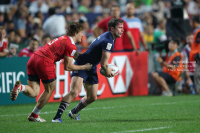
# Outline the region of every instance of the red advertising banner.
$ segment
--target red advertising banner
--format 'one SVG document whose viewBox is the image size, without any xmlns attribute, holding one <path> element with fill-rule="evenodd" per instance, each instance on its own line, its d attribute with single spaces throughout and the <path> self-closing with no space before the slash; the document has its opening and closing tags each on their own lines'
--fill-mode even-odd
<svg viewBox="0 0 200 133">
<path fill-rule="evenodd" d="M 99 99 L 107 98 L 120 97 L 131 96 L 148 95 L 148 53 L 146 52 L 141 52 L 139 56 L 138 54 L 137 56 L 135 52 L 115 52 L 117 53 L 112 53 L 110 58 L 109 61 L 110 64 L 114 64 L 119 67 L 119 70 L 120 74 L 112 78 L 107 78 L 100 74 L 99 70 L 100 66 L 99 64 L 97 70 L 98 74 L 99 82 L 99 86 L 97 94 Z M 71 80 L 70 73 L 69 71 L 64 71 L 64 64 L 61 62 L 57 62 L 56 65 L 56 74 L 57 76 L 56 87 L 52 95 L 49 100 L 49 102 L 57 102 L 61 101 L 63 96 L 69 93 Z M 84 89 L 84 87 L 82 87 L 82 89 L 78 96 L 73 100 L 80 100 L 84 95 L 85 97 L 86 93 Z M 44 88 L 41 82 L 40 93 L 41 94 L 44 90 Z M 37 97 L 36 100 L 37 101 L 39 97 Z"/>
</svg>

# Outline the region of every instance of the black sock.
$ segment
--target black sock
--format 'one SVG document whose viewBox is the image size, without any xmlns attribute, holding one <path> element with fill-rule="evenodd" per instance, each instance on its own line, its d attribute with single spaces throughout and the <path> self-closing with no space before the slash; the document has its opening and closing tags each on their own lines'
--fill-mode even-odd
<svg viewBox="0 0 200 133">
<path fill-rule="evenodd" d="M 76 114 L 88 105 L 84 105 L 82 102 L 81 100 L 78 105 L 70 111 L 74 114 Z"/>
<path fill-rule="evenodd" d="M 69 105 L 69 103 L 64 101 L 61 101 L 61 102 L 56 115 L 54 118 L 54 120 L 60 118 L 61 118 L 62 115 L 65 110 Z"/>
</svg>

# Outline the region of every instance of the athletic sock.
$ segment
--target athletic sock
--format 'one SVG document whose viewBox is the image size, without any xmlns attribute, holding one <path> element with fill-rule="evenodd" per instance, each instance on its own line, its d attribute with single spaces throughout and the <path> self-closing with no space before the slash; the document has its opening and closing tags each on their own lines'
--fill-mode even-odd
<svg viewBox="0 0 200 133">
<path fill-rule="evenodd" d="M 61 118 L 62 115 L 65 110 L 70 104 L 70 103 L 63 101 L 61 101 L 61 102 L 56 115 L 54 118 L 54 120 L 60 118 Z"/>
<path fill-rule="evenodd" d="M 25 85 L 22 85 L 22 87 L 21 91 L 23 92 L 25 89 Z"/>
<path fill-rule="evenodd" d="M 37 115 L 40 113 L 41 109 L 39 109 L 36 107 L 35 106 L 32 112 L 33 113 Z"/>
<path fill-rule="evenodd" d="M 76 114 L 80 111 L 87 106 L 87 104 L 85 100 L 85 98 L 82 98 L 77 106 L 70 111 L 74 114 Z"/>
</svg>

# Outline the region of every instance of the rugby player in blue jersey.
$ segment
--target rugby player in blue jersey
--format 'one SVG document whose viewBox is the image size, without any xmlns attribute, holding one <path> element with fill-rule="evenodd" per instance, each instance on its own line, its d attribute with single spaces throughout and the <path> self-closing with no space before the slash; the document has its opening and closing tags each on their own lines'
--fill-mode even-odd
<svg viewBox="0 0 200 133">
<path fill-rule="evenodd" d="M 81 90 L 83 84 L 86 91 L 86 96 L 83 97 L 80 101 L 78 105 L 72 109 L 69 113 L 69 117 L 76 120 L 80 120 L 80 115 L 77 113 L 87 106 L 96 100 L 97 100 L 98 82 L 98 78 L 96 69 L 98 64 L 100 63 L 102 68 L 106 73 L 106 77 L 113 77 L 112 70 L 111 68 L 108 68 L 108 61 L 110 57 L 110 53 L 114 47 L 114 43 L 115 39 L 121 37 L 123 33 L 124 29 L 123 25 L 124 21 L 120 19 L 118 19 L 112 18 L 108 23 L 108 27 L 109 31 L 104 33 L 95 39 L 90 45 L 88 49 L 85 53 L 81 54 L 75 62 L 76 65 L 80 65 L 84 64 L 89 63 L 93 65 L 91 69 L 88 72 L 87 70 L 73 71 L 72 76 L 72 81 L 70 91 L 66 96 L 64 96 L 61 102 L 56 115 L 52 120 L 52 122 L 62 122 L 62 121 L 61 117 L 65 109 L 69 106 L 71 101 L 76 97 Z"/>
</svg>

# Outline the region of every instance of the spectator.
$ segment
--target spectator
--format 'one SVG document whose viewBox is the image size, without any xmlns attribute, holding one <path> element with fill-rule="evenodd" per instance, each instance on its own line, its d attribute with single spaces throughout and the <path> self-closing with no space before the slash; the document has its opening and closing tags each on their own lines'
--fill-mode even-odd
<svg viewBox="0 0 200 133">
<path fill-rule="evenodd" d="M 33 34 L 34 30 L 34 23 L 33 18 L 31 14 L 29 14 L 27 18 L 26 27 L 26 33 L 27 35 L 32 34 Z"/>
<path fill-rule="evenodd" d="M 81 0 L 81 4 L 78 9 L 78 12 L 88 13 L 90 10 L 89 8 L 90 4 L 90 0 Z"/>
<path fill-rule="evenodd" d="M 40 11 L 40 12 L 45 13 L 47 13 L 49 8 L 48 9 L 48 5 L 43 1 L 45 0 L 39 0 L 32 2 L 29 8 L 29 13 L 30 11 L 33 15 L 34 14 Z"/>
<path fill-rule="evenodd" d="M 194 34 L 200 27 L 200 16 L 194 16 L 192 19 L 192 27 L 194 30 Z"/>
<path fill-rule="evenodd" d="M 4 26 L 4 13 L 0 12 L 0 26 Z"/>
<path fill-rule="evenodd" d="M 96 38 L 97 37 L 99 36 L 99 29 L 103 29 L 104 32 L 108 31 L 108 23 L 110 19 L 115 18 L 120 18 L 120 10 L 118 5 L 116 5 L 112 7 L 111 10 L 111 17 L 106 18 L 101 21 L 96 25 L 93 28 L 93 32 Z M 137 53 L 138 52 L 136 47 L 135 44 L 135 43 L 130 31 L 129 30 L 128 26 L 126 22 L 124 22 L 124 30 L 123 34 L 125 34 L 129 37 L 128 38 L 130 41 L 134 49 L 134 51 L 135 49 Z M 123 51 L 123 36 L 121 37 L 116 39 L 114 46 L 114 49 L 112 50 L 117 51 Z"/>
<path fill-rule="evenodd" d="M 2 27 L 0 27 L 0 57 L 4 57 L 8 55 L 9 54 L 10 54 L 9 50 L 8 49 L 8 44 L 5 38 L 5 29 Z"/>
<path fill-rule="evenodd" d="M 107 18 L 111 16 L 107 13 L 103 13 L 102 17 L 103 15 L 103 18 Z"/>
<path fill-rule="evenodd" d="M 186 40 L 186 45 L 183 49 L 181 53 L 183 57 L 183 62 L 184 68 L 186 79 L 186 83 L 190 88 L 190 93 L 192 94 L 196 93 L 194 91 L 194 84 L 193 86 L 194 78 L 194 73 L 195 63 L 190 61 L 190 53 L 192 44 L 194 41 L 194 35 L 191 33 L 187 35 Z"/>
<path fill-rule="evenodd" d="M 153 25 L 149 25 L 145 27 L 147 28 L 144 29 L 146 29 L 144 34 L 144 38 L 147 44 L 151 44 L 154 40 L 154 33 L 153 35 L 154 31 Z"/>
<path fill-rule="evenodd" d="M 167 38 L 167 37 L 165 33 L 166 31 L 165 32 L 166 25 L 165 27 L 166 23 L 166 21 L 167 20 L 163 19 L 160 21 L 159 22 L 157 27 L 154 31 L 154 43 L 156 43 L 158 45 L 160 45 L 160 47 L 164 46 L 160 43 L 162 42 L 168 39 Z"/>
<path fill-rule="evenodd" d="M 83 36 L 81 40 L 80 44 L 82 47 L 82 53 L 83 53 L 87 50 L 88 46 L 88 42 L 87 38 L 86 34 L 87 36 L 87 32 L 89 28 L 89 25 L 86 17 L 82 16 L 79 21 L 79 23 L 82 23 L 83 25 Z"/>
<path fill-rule="evenodd" d="M 44 14 L 43 13 L 39 11 L 39 13 L 38 11 L 35 15 L 35 17 L 40 19 L 43 24 L 44 20 Z"/>
<path fill-rule="evenodd" d="M 20 57 L 29 57 L 38 49 L 39 43 L 36 39 L 33 38 L 29 43 L 29 46 L 21 50 L 19 54 Z"/>
<path fill-rule="evenodd" d="M 18 55 L 17 56 L 17 51 L 19 47 L 20 46 L 12 43 L 10 45 L 10 53 L 12 54 L 7 56 L 10 57 L 17 57 Z"/>
<path fill-rule="evenodd" d="M 41 45 L 42 41 L 42 38 L 44 34 L 44 32 L 42 28 L 38 28 L 36 31 L 35 36 L 34 34 L 34 38 L 38 38 L 37 39 Z"/>
<path fill-rule="evenodd" d="M 155 29 L 155 27 L 154 25 L 157 25 L 153 23 L 153 16 L 149 13 L 145 13 L 144 15 L 143 22 L 142 22 L 144 27 L 149 25 L 153 25 Z"/>
<path fill-rule="evenodd" d="M 8 34 L 9 32 L 14 30 L 14 22 L 11 20 L 7 21 L 6 20 L 5 27 L 7 31 Z"/>
<path fill-rule="evenodd" d="M 102 16 L 97 16 L 95 19 L 95 20 L 92 26 L 91 25 L 92 28 L 92 30 L 95 25 L 96 25 L 103 19 Z M 88 38 L 88 44 L 90 44 L 97 38 L 93 35 L 95 34 L 91 34 Z M 98 34 L 100 35 L 104 32 L 100 29 L 98 32 L 100 32 Z"/>
<path fill-rule="evenodd" d="M 72 22 L 78 22 L 79 20 L 79 14 L 76 12 L 72 14 Z"/>
<path fill-rule="evenodd" d="M 101 5 L 101 1 L 99 0 L 95 0 L 94 5 L 94 13 L 102 13 L 103 9 Z"/>
<path fill-rule="evenodd" d="M 46 34 L 42 36 L 42 46 L 47 45 L 45 44 L 51 41 L 51 40 L 50 36 L 47 34 Z"/>
<path fill-rule="evenodd" d="M 10 30 L 8 33 L 8 37 L 9 43 L 14 43 L 15 41 L 15 31 L 14 30 Z"/>
<path fill-rule="evenodd" d="M 42 22 L 40 18 L 36 18 L 36 16 L 33 20 L 34 24 L 34 30 L 39 29 L 37 28 L 42 28 Z"/>
<path fill-rule="evenodd" d="M 65 18 L 66 20 L 67 25 L 69 25 L 72 21 L 72 15 L 70 14 L 66 14 Z"/>
<path fill-rule="evenodd" d="M 23 39 L 24 38 L 26 37 L 26 31 L 25 20 L 28 14 L 28 10 L 26 6 L 24 6 L 24 0 L 19 0 L 18 3 L 18 5 L 11 10 L 12 14 L 14 14 L 14 18 L 13 18 L 14 20 L 15 30 L 17 30 L 17 31 Z"/>
<path fill-rule="evenodd" d="M 199 79 L 200 75 L 200 47 L 199 49 L 200 43 L 200 28 L 198 29 L 197 30 L 194 35 L 194 40 L 191 48 L 190 55 L 190 60 L 191 62 L 195 62 L 196 63 L 194 77 L 194 81 L 196 89 L 196 94 L 200 94 L 200 77 Z"/>
<path fill-rule="evenodd" d="M 22 42 L 22 37 L 21 39 L 20 33 L 19 35 L 16 31 L 15 33 L 15 39 L 14 43 L 19 44 Z"/>
<path fill-rule="evenodd" d="M 162 96 L 171 96 L 173 95 L 169 88 L 167 84 L 175 84 L 180 78 L 181 71 L 183 71 L 182 61 L 181 57 L 181 53 L 179 51 L 178 53 L 178 48 L 179 40 L 177 39 L 173 39 L 168 43 L 169 53 L 166 55 L 165 62 L 161 57 L 157 57 L 157 61 L 163 66 L 163 71 L 161 72 L 152 72 L 152 76 L 157 85 L 162 92 Z"/>
<path fill-rule="evenodd" d="M 56 15 L 55 13 L 55 9 L 54 8 L 50 8 L 48 14 L 49 14 L 49 18 L 47 18 L 47 19 L 44 23 L 42 28 L 43 28 L 45 34 L 49 34 L 51 37 L 55 38 L 65 34 L 66 30 L 65 27 L 66 29 L 66 22 L 64 16 L 60 15 Z"/>
<path fill-rule="evenodd" d="M 46 5 L 47 3 L 48 8 L 53 8 L 55 5 L 55 0 L 54 1 L 52 0 L 46 0 Z"/>
<path fill-rule="evenodd" d="M 42 36 L 42 46 L 39 46 L 38 49 L 39 49 L 46 45 L 46 43 L 50 42 L 51 40 L 51 39 L 50 35 L 46 34 Z"/>
<path fill-rule="evenodd" d="M 121 19 L 125 20 L 128 25 L 128 26 L 135 41 L 136 46 L 139 51 L 140 47 L 140 40 L 143 45 L 146 51 L 147 49 L 148 51 L 148 48 L 146 44 L 146 40 L 145 42 L 143 31 L 144 31 L 141 20 L 138 18 L 134 16 L 134 12 L 135 8 L 133 3 L 129 3 L 128 5 L 127 3 L 126 10 L 126 15 Z M 124 36 L 123 43 L 124 50 L 128 51 L 132 51 L 134 47 L 133 47 L 129 41 L 130 40 L 126 37 L 128 36 Z"/>
<path fill-rule="evenodd" d="M 57 2 L 55 8 L 55 12 L 58 13 L 63 13 L 65 9 L 64 5 L 63 0 L 57 0 Z"/>
<path fill-rule="evenodd" d="M 196 1 L 192 0 L 189 2 L 189 4 L 187 10 L 189 15 L 196 15 L 200 14 L 200 0 L 194 0 Z"/>
<path fill-rule="evenodd" d="M 108 0 L 102 0 L 102 4 L 103 12 L 105 13 L 109 13 L 110 11 L 109 7 L 108 6 Z"/>
<path fill-rule="evenodd" d="M 155 0 L 152 6 L 152 12 L 153 16 L 155 16 L 159 22 L 160 21 L 163 19 L 164 19 L 164 12 L 165 6 L 163 1 L 159 0 Z"/>
<path fill-rule="evenodd" d="M 72 9 L 71 4 L 72 6 L 72 1 L 70 0 L 64 0 L 64 5 L 66 14 L 67 13 L 72 13 Z"/>
</svg>

